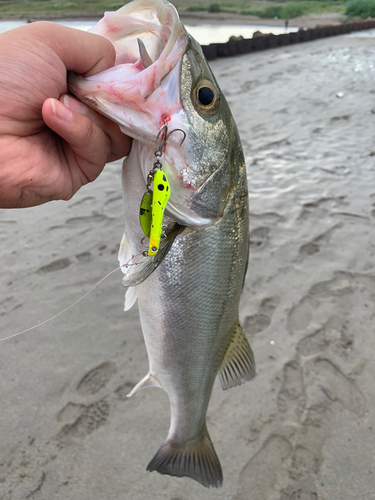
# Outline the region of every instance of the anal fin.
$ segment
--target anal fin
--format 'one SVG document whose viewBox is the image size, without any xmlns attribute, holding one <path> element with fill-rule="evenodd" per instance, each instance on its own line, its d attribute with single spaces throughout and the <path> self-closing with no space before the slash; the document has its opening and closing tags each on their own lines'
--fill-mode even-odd
<svg viewBox="0 0 375 500">
<path fill-rule="evenodd" d="M 218 488 L 222 486 L 223 478 L 221 466 L 206 427 L 199 441 L 194 444 L 190 444 L 185 446 L 177 444 L 170 440 L 165 441 L 153 458 L 146 469 L 149 471 L 156 471 L 160 473 L 178 477 L 188 477 L 195 480 L 206 487 L 214 487 Z"/>
<path fill-rule="evenodd" d="M 162 387 L 158 381 L 154 376 L 149 373 L 132 389 L 132 391 L 126 396 L 130 398 L 132 396 L 137 392 L 145 388 L 149 388 L 154 387 L 162 388 Z"/>
<path fill-rule="evenodd" d="M 232 335 L 226 351 L 223 358 L 219 371 L 219 376 L 222 387 L 225 390 L 242 384 L 252 379 L 255 375 L 255 364 L 252 350 L 240 324 L 238 320 L 237 320 L 233 328 Z"/>
</svg>

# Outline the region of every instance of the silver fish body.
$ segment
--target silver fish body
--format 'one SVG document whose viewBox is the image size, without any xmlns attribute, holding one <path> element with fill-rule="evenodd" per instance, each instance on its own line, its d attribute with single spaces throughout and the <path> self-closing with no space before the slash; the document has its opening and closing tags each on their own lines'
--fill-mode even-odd
<svg viewBox="0 0 375 500">
<path fill-rule="evenodd" d="M 233 191 L 222 218 L 214 225 L 206 229 L 190 231 L 177 237 L 168 254 L 156 271 L 140 286 L 138 297 L 141 320 L 150 363 L 150 373 L 168 393 L 171 410 L 171 424 L 166 446 L 175 447 L 180 449 L 201 443 L 206 434 L 206 413 L 214 382 L 237 322 L 239 297 L 244 275 L 247 257 L 248 225 L 245 181 L 242 174 L 242 193 Z M 213 486 L 219 486 L 222 479 L 212 476 L 204 479 L 206 486 L 213 477 Z"/>
<path fill-rule="evenodd" d="M 198 44 L 187 34 L 182 56 L 164 78 L 158 90 L 160 99 L 164 82 L 176 100 L 171 107 L 176 111 L 168 116 L 168 131 L 175 131 L 166 142 L 161 160 L 171 186 L 171 197 L 166 210 L 166 222 L 170 235 L 169 240 L 156 258 L 147 259 L 127 268 L 127 262 L 135 263 L 134 255 L 143 255 L 145 248 L 144 237 L 139 222 L 139 205 L 146 188 L 147 175 L 154 161 L 155 144 L 145 131 L 147 127 L 142 123 L 142 130 L 135 129 L 132 149 L 123 166 L 123 190 L 125 209 L 125 232 L 118 257 L 125 271 L 124 284 L 129 287 L 126 296 L 125 311 L 138 299 L 141 322 L 149 360 L 149 373 L 133 390 L 130 395 L 145 387 L 158 386 L 166 391 L 170 400 L 171 422 L 169 436 L 149 464 L 148 469 L 175 476 L 188 476 L 208 487 L 219 487 L 222 483 L 221 467 L 206 427 L 206 414 L 215 378 L 219 372 L 223 389 L 241 384 L 254 376 L 255 368 L 252 352 L 238 320 L 238 307 L 248 259 L 249 225 L 248 195 L 245 164 L 238 132 L 229 108 Z M 73 92 L 92 105 L 92 95 L 85 91 L 85 83 L 72 79 Z M 117 110 L 112 114 L 128 134 L 133 132 L 128 119 L 119 120 Z M 107 104 L 103 107 L 101 97 L 96 104 L 106 116 L 111 116 L 111 107 Z M 158 7 L 169 8 L 166 0 L 153 0 Z M 145 68 L 152 68 L 151 58 L 143 55 Z M 183 130 L 187 136 L 182 146 L 178 130 Z M 157 102 L 152 103 L 153 93 L 145 100 L 157 110 Z M 139 42 L 141 54 L 147 49 Z"/>
</svg>

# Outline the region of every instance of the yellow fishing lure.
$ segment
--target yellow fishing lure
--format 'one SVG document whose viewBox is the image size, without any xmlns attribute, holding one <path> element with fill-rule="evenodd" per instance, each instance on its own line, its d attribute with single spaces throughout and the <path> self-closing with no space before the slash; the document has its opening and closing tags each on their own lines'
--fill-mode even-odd
<svg viewBox="0 0 375 500">
<path fill-rule="evenodd" d="M 149 239 L 150 233 L 152 217 L 152 191 L 147 191 L 144 195 L 141 202 L 140 209 L 140 223 L 144 233 Z"/>
<path fill-rule="evenodd" d="M 148 253 L 148 256 L 152 256 L 156 255 L 159 249 L 162 233 L 162 225 L 164 212 L 168 201 L 170 197 L 170 187 L 166 174 L 159 169 L 154 172 L 152 180 L 153 184 L 153 191 L 147 191 L 142 198 L 140 209 L 140 220 L 141 226 L 145 235 L 150 238 Z"/>
</svg>

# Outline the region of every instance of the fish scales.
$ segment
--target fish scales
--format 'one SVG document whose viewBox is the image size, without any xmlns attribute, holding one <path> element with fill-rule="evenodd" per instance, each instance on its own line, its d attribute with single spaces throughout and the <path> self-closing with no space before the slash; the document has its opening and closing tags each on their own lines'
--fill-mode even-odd
<svg viewBox="0 0 375 500">
<path fill-rule="evenodd" d="M 179 237 L 158 269 L 140 286 L 138 297 L 142 326 L 150 362 L 150 373 L 156 376 L 168 394 L 171 402 L 172 421 L 170 437 L 176 443 L 197 439 L 197 429 L 205 430 L 205 416 L 214 381 L 230 339 L 232 329 L 237 319 L 240 290 L 237 283 L 242 283 L 247 259 L 248 223 L 246 215 L 247 205 L 234 193 L 223 216 L 213 227 L 188 233 Z M 169 336 L 172 331 L 177 333 Z"/>
<path fill-rule="evenodd" d="M 138 300 L 141 322 L 149 360 L 149 373 L 134 387 L 129 396 L 146 387 L 160 387 L 166 391 L 170 400 L 171 422 L 168 436 L 148 466 L 148 470 L 179 477 L 187 476 L 207 487 L 220 487 L 222 483 L 222 469 L 206 427 L 206 414 L 215 378 L 218 372 L 223 390 L 241 384 L 254 377 L 255 369 L 252 352 L 238 320 L 239 301 L 248 259 L 249 231 L 249 216 L 246 171 L 239 135 L 228 105 L 206 61 L 199 45 L 185 30 L 174 7 L 165 0 L 135 0 L 116 12 L 108 14 L 93 28 L 94 32 L 106 37 L 114 43 L 116 51 L 116 66 L 86 79 L 75 75 L 69 77 L 70 88 L 79 98 L 119 124 L 122 131 L 134 138 L 131 151 L 124 162 L 122 178 L 125 213 L 125 233 L 120 246 L 119 259 L 124 275 L 123 282 L 128 288 L 125 299 L 125 311 Z M 159 250 L 155 256 L 147 256 L 145 238 L 139 220 L 139 208 L 147 186 L 147 177 L 155 162 L 155 150 L 160 150 L 162 167 L 170 185 L 170 197 L 166 207 L 164 221 L 166 237 L 161 241 Z"/>
</svg>

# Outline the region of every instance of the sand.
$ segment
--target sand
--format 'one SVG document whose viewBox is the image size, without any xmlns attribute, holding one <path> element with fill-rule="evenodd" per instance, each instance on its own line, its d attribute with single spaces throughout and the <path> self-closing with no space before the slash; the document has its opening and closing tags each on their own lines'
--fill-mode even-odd
<svg viewBox="0 0 375 500">
<path fill-rule="evenodd" d="M 372 125 L 375 118 L 374 61 L 375 39 L 352 34 L 212 62 L 212 67 L 230 103 L 241 134 L 249 173 L 251 222 L 251 257 L 239 314 L 256 356 L 258 376 L 244 386 L 224 392 L 216 382 L 208 413 L 208 427 L 224 470 L 224 487 L 219 490 L 207 490 L 191 480 L 173 478 L 144 471 L 147 464 L 167 435 L 169 420 L 168 396 L 158 389 L 145 390 L 128 400 L 124 395 L 147 373 L 147 359 L 136 308 L 124 314 L 120 271 L 112 275 L 84 300 L 60 317 L 34 331 L 0 344 L 0 500 L 9 500 L 349 500 L 369 500 L 375 497 L 374 449 L 375 365 L 375 248 L 373 227 L 375 214 L 375 148 Z M 1 338 L 36 324 L 66 308 L 118 265 L 116 255 L 123 228 L 119 162 L 107 166 L 100 178 L 80 191 L 70 202 L 56 202 L 33 209 L 0 211 L 0 242 L 2 254 L 0 297 Z"/>
<path fill-rule="evenodd" d="M 212 13 L 205 11 L 180 11 L 179 16 L 184 24 L 192 26 L 200 26 L 205 24 L 212 25 L 238 25 L 275 26 L 284 27 L 285 23 L 285 19 L 277 19 L 273 18 L 269 19 L 256 16 L 244 15 L 233 13 L 227 13 L 223 12 L 217 13 Z M 324 12 L 319 14 L 314 13 L 289 19 L 289 27 L 304 27 L 313 28 L 319 25 L 335 25 L 344 23 L 347 19 L 346 15 L 338 13 Z M 58 21 L 99 21 L 102 15 L 94 14 L 86 14 L 66 15 L 61 18 L 61 13 L 52 13 L 50 12 L 43 15 L 34 15 L 31 13 L 20 16 L 10 15 L 1 15 L 0 20 L 23 20 L 27 19 L 32 22 L 41 20 Z M 360 18 L 355 18 L 360 21 Z"/>
<path fill-rule="evenodd" d="M 230 25 L 246 25 L 269 26 L 274 26 L 285 27 L 285 19 L 267 19 L 254 16 L 231 13 L 211 13 L 202 11 L 196 12 L 182 11 L 179 16 L 183 22 L 188 25 L 215 24 Z M 304 27 L 313 28 L 318 25 L 335 25 L 344 23 L 348 17 L 345 14 L 325 12 L 318 14 L 317 13 L 296 17 L 289 20 L 289 27 Z"/>
</svg>

